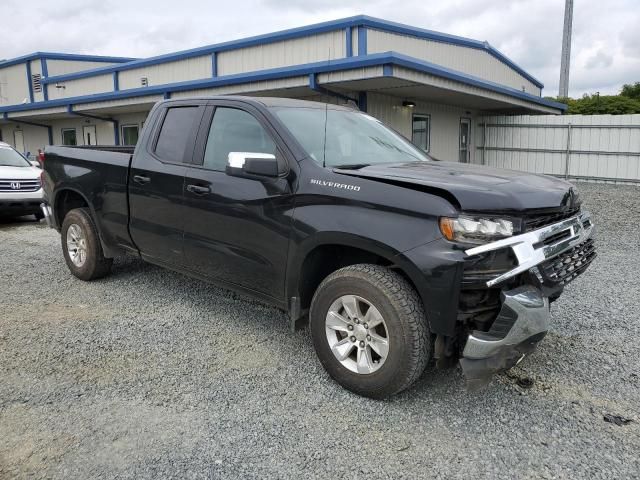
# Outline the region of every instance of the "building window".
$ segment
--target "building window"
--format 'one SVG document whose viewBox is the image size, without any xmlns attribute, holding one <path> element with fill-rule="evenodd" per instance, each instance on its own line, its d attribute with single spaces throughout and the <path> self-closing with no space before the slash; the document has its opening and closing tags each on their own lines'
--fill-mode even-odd
<svg viewBox="0 0 640 480">
<path fill-rule="evenodd" d="M 76 129 L 62 129 L 62 145 L 69 146 L 76 146 L 77 142 Z"/>
<path fill-rule="evenodd" d="M 429 152 L 430 148 L 430 115 L 424 114 L 414 114 L 412 121 L 412 143 L 426 152 Z"/>
<path fill-rule="evenodd" d="M 122 145 L 129 146 L 136 146 L 139 136 L 139 129 L 138 125 L 124 125 L 120 128 L 122 129 L 121 141 Z"/>
</svg>

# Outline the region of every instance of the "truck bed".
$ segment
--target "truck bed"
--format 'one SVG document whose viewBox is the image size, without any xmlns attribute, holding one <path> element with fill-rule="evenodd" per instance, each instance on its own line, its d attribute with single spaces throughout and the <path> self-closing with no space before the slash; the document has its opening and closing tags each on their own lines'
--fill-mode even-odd
<svg viewBox="0 0 640 480">
<path fill-rule="evenodd" d="M 48 191 L 60 191 L 65 188 L 72 190 L 83 197 L 87 204 L 93 207 L 95 220 L 105 244 L 118 246 L 129 250 L 133 247 L 128 231 L 128 196 L 127 192 L 129 168 L 131 163 L 134 147 L 104 146 L 70 147 L 52 146 L 46 148 L 43 166 L 46 173 L 45 182 L 51 182 Z"/>
</svg>

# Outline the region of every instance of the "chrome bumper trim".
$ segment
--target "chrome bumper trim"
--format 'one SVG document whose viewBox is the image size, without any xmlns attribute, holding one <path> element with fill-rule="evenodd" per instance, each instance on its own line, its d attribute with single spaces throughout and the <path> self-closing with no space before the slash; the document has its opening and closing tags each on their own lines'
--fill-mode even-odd
<svg viewBox="0 0 640 480">
<path fill-rule="evenodd" d="M 53 224 L 52 215 L 52 211 L 51 207 L 47 204 L 45 203 L 41 203 L 40 206 L 48 226 L 51 228 L 56 228 Z"/>
<path fill-rule="evenodd" d="M 544 297 L 538 288 L 529 285 L 525 285 L 512 290 L 502 292 L 503 299 L 502 308 L 497 318 L 502 316 L 512 318 L 515 314 L 515 320 L 509 330 L 503 338 L 492 337 L 490 332 L 486 334 L 474 331 L 469 336 L 463 352 L 463 357 L 470 359 L 485 359 L 514 348 L 527 340 L 548 330 L 549 322 L 549 303 L 548 298 Z"/>
<path fill-rule="evenodd" d="M 503 239 L 466 250 L 465 255 L 472 256 L 509 247 L 513 250 L 518 262 L 518 266 L 486 282 L 487 287 L 491 287 L 530 269 L 572 248 L 592 236 L 594 226 L 588 211 L 579 215 L 539 229 L 519 235 Z M 568 231 L 568 236 L 545 245 L 544 241 L 564 231 Z"/>
</svg>

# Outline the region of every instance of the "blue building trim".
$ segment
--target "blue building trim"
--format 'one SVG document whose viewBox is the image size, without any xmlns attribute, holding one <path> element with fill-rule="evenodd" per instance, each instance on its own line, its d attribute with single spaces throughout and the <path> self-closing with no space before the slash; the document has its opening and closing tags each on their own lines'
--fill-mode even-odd
<svg viewBox="0 0 640 480">
<path fill-rule="evenodd" d="M 163 99 L 166 100 L 170 99 L 171 97 L 171 93 L 167 91 L 163 93 Z"/>
<path fill-rule="evenodd" d="M 393 65 L 391 64 L 384 64 L 383 67 L 383 76 L 389 76 L 387 77 L 393 76 Z"/>
<path fill-rule="evenodd" d="M 48 76 L 48 70 L 47 59 L 44 57 L 40 57 L 41 71 L 42 80 L 46 79 Z M 43 83 L 42 85 L 42 89 L 44 101 L 48 101 L 48 89 L 47 85 Z"/>
<path fill-rule="evenodd" d="M 36 52 L 2 61 L 0 61 L 0 68 L 2 68 L 34 60 L 43 59 L 77 61 L 104 62 L 107 63 L 124 63 L 133 61 L 138 59 L 130 57 L 124 57 L 102 56 L 92 55 L 72 54 L 52 52 Z"/>
<path fill-rule="evenodd" d="M 0 112 L 22 111 L 117 99 L 167 94 L 172 92 L 208 88 L 309 75 L 313 73 L 322 73 L 340 71 L 372 66 L 382 66 L 386 65 L 402 67 L 484 89 L 529 102 L 563 111 L 568 107 L 563 104 L 547 100 L 543 98 L 473 76 L 394 52 L 385 52 L 347 58 L 264 70 L 175 83 L 124 90 L 53 100 L 46 102 L 37 102 L 31 105 L 17 105 L 0 107 Z"/>
<path fill-rule="evenodd" d="M 358 26 L 358 56 L 362 56 L 367 55 L 368 48 L 367 47 L 367 28 L 363 26 Z"/>
<path fill-rule="evenodd" d="M 358 55 L 365 55 L 367 51 L 366 29 L 370 28 L 439 42 L 467 47 L 486 51 L 541 89 L 544 85 L 486 42 L 456 36 L 419 28 L 366 16 L 362 15 L 352 17 L 251 37 L 169 54 L 137 60 L 115 66 L 102 67 L 66 75 L 57 76 L 47 80 L 50 83 L 69 80 L 102 74 L 118 70 L 126 70 L 206 55 L 216 52 L 226 51 L 312 35 L 325 32 L 358 27 Z"/>
<path fill-rule="evenodd" d="M 119 91 L 119 75 L 118 71 L 114 71 L 116 72 L 113 72 L 113 91 Z"/>
<path fill-rule="evenodd" d="M 26 75 L 29 95 L 29 99 L 30 103 L 34 103 L 34 95 L 32 78 L 31 61 L 27 61 L 25 65 L 26 69 Z"/>
<path fill-rule="evenodd" d="M 335 92 L 320 85 L 317 80 L 317 73 L 310 73 L 309 76 L 309 88 L 321 94 L 341 99 L 347 102 L 351 101 L 355 102 L 356 100 L 346 95 L 336 92 Z"/>
<path fill-rule="evenodd" d="M 351 57 L 353 56 L 352 37 L 352 28 L 354 27 L 349 26 L 345 28 L 345 39 L 346 43 L 345 47 L 346 57 Z"/>
<path fill-rule="evenodd" d="M 217 51 L 216 53 L 215 51 L 211 53 L 211 63 L 212 77 L 217 77 Z"/>
<path fill-rule="evenodd" d="M 471 39 L 406 25 L 363 15 L 340 19 L 281 31 L 197 48 L 143 59 L 136 59 L 121 57 L 109 57 L 40 52 L 0 62 L 0 68 L 43 56 L 53 59 L 95 61 L 112 62 L 121 64 L 116 66 L 101 67 L 72 74 L 57 76 L 47 80 L 51 82 L 68 80 L 101 74 L 118 70 L 125 70 L 163 63 L 210 54 L 214 52 L 227 51 L 257 45 L 264 44 L 326 32 L 355 27 L 366 27 L 439 42 L 467 47 L 486 51 L 491 55 L 514 70 L 540 88 L 545 87 L 542 83 L 486 42 Z M 358 53 L 366 52 L 366 33 L 363 48 L 361 45 L 359 32 L 359 44 Z"/>
<path fill-rule="evenodd" d="M 507 65 L 537 86 L 542 89 L 544 86 L 540 81 L 527 72 L 485 41 L 481 41 L 420 28 L 367 16 L 363 16 L 363 22 L 370 27 L 376 29 L 424 39 L 481 50 L 485 50 L 497 59 Z"/>
</svg>

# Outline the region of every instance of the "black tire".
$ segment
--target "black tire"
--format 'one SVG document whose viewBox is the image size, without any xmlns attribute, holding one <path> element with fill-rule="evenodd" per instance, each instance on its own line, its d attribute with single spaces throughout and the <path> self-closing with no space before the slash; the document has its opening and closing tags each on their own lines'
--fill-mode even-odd
<svg viewBox="0 0 640 480">
<path fill-rule="evenodd" d="M 34 212 L 34 216 L 37 221 L 41 221 L 44 217 L 44 214 L 40 211 L 35 213 Z"/>
<path fill-rule="evenodd" d="M 113 261 L 113 259 L 105 257 L 95 225 L 88 208 L 76 208 L 68 212 L 63 221 L 61 231 L 61 238 L 63 254 L 68 267 L 73 275 L 82 280 L 88 281 L 98 279 L 105 276 L 110 272 Z M 81 266 L 75 265 L 70 256 L 67 246 L 67 240 L 68 230 L 73 225 L 77 225 L 80 229 L 86 242 L 86 259 Z"/>
<path fill-rule="evenodd" d="M 363 396 L 379 399 L 385 398 L 400 392 L 411 386 L 423 373 L 432 355 L 433 347 L 428 323 L 422 303 L 417 293 L 402 276 L 385 267 L 369 264 L 359 264 L 340 269 L 328 276 L 320 285 L 314 295 L 310 310 L 310 323 L 314 346 L 320 361 L 331 377 L 346 389 Z M 355 295 L 365 299 L 377 308 L 384 319 L 388 332 L 389 352 L 383 364 L 372 373 L 362 374 L 354 372 L 343 366 L 333 353 L 329 345 L 325 328 L 325 320 L 332 303 L 344 295 Z"/>
</svg>

